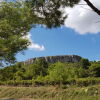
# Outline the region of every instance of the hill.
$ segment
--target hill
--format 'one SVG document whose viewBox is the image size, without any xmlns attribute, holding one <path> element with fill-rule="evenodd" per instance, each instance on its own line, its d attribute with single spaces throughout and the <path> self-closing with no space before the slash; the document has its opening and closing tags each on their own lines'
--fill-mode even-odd
<svg viewBox="0 0 100 100">
<path fill-rule="evenodd" d="M 67 56 L 69 55 L 64 55 L 66 56 L 59 56 L 45 57 L 35 58 L 30 61 L 29 60 L 25 62 L 16 63 L 15 65 L 6 67 L 1 69 L 0 70 L 0 97 L 2 98 L 6 97 L 10 98 L 31 98 L 36 97 L 36 99 L 40 98 L 44 100 L 48 100 L 46 99 L 50 98 L 50 100 L 65 100 L 64 98 L 68 97 L 70 99 L 68 100 L 73 100 L 73 98 L 77 100 L 100 100 L 98 99 L 100 96 L 100 85 L 99 87 L 100 81 L 100 62 L 91 61 L 93 62 L 91 62 L 87 59 L 83 58 L 79 56 L 73 55 Z M 85 99 L 81 99 L 82 96 Z M 55 90 L 52 89 L 56 88 L 55 89 Z M 40 94 L 40 95 L 37 94 L 41 93 Z M 53 87 L 51 88 L 48 87 Z M 51 89 L 51 93 L 50 91 Z"/>
<path fill-rule="evenodd" d="M 86 85 L 86 86 L 90 84 L 97 84 L 99 83 L 100 71 L 100 62 L 89 62 L 89 60 L 81 57 L 80 56 L 72 55 L 67 55 L 63 56 L 56 56 L 44 57 L 36 58 L 29 60 L 25 62 L 17 63 L 15 65 L 0 69 L 0 84 L 3 85 L 24 85 L 28 86 L 33 84 L 37 85 L 41 85 L 52 84 L 52 85 L 57 84 L 75 84 Z M 34 62 L 29 62 L 32 61 Z M 88 83 L 85 83 L 86 82 Z"/>
<path fill-rule="evenodd" d="M 77 55 L 60 55 L 58 56 L 51 56 L 41 57 L 33 58 L 23 62 L 21 62 L 25 65 L 33 64 L 36 60 L 41 59 L 39 60 L 44 60 L 45 62 L 50 63 L 63 62 L 79 62 L 82 57 L 81 57 Z"/>
</svg>

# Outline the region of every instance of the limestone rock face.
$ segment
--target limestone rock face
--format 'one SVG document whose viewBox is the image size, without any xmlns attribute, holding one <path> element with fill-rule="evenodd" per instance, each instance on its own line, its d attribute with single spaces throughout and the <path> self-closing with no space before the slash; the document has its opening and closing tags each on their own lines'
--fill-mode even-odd
<svg viewBox="0 0 100 100">
<path fill-rule="evenodd" d="M 59 55 L 61 56 L 53 56 L 39 57 L 30 59 L 24 62 L 21 62 L 25 65 L 33 64 L 35 61 L 35 60 L 40 59 L 42 59 L 49 63 L 62 62 L 79 62 L 81 58 L 80 56 L 74 55 L 61 55 L 63 56 Z"/>
</svg>

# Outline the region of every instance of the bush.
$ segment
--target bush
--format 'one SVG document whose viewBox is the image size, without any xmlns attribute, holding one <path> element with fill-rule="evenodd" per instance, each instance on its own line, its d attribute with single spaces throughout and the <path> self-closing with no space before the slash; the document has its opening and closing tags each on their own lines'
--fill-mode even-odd
<svg viewBox="0 0 100 100">
<path fill-rule="evenodd" d="M 0 85 L 4 85 L 13 86 L 29 86 L 33 85 L 34 82 L 31 80 L 21 80 L 17 81 L 19 80 L 13 81 L 15 80 L 10 80 L 8 81 L 0 82 Z"/>
<path fill-rule="evenodd" d="M 88 69 L 88 66 L 90 66 L 90 63 L 88 59 L 86 59 L 82 58 L 80 61 L 81 66 L 85 69 Z"/>
<path fill-rule="evenodd" d="M 100 77 L 100 64 L 94 64 L 89 67 L 90 75 L 90 76 L 95 77 Z"/>
<path fill-rule="evenodd" d="M 42 76 L 38 76 L 35 80 L 34 82 L 36 83 L 34 84 L 39 86 L 40 85 L 44 85 L 45 84 L 44 79 L 44 77 Z"/>
<path fill-rule="evenodd" d="M 87 86 L 91 85 L 100 84 L 100 78 L 78 78 L 80 79 L 76 79 L 76 85 L 79 86 Z"/>
<path fill-rule="evenodd" d="M 68 77 L 67 69 L 65 65 L 63 63 L 57 62 L 59 63 L 55 63 L 52 67 L 51 65 L 48 71 L 49 73 L 49 78 L 51 82 L 60 83 L 66 81 L 66 80 Z"/>
</svg>

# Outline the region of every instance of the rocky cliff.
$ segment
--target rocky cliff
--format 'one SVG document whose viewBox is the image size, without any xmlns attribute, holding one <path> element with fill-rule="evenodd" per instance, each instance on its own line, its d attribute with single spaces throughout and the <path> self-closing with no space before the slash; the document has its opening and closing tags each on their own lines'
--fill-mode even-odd
<svg viewBox="0 0 100 100">
<path fill-rule="evenodd" d="M 36 61 L 34 60 L 41 59 L 42 59 L 49 63 L 62 62 L 79 62 L 81 58 L 80 56 L 74 55 L 61 55 L 63 56 L 59 55 L 61 56 L 53 56 L 39 57 L 30 59 L 22 63 L 25 65 L 32 64 Z"/>
</svg>

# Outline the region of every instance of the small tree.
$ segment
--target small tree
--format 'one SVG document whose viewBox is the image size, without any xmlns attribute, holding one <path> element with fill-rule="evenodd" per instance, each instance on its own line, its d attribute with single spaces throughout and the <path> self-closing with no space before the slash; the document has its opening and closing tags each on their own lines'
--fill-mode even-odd
<svg viewBox="0 0 100 100">
<path fill-rule="evenodd" d="M 48 64 L 45 60 L 40 58 L 41 59 L 36 59 L 36 60 L 34 64 L 36 65 L 35 68 L 36 66 L 35 70 L 37 75 L 42 75 L 43 76 L 47 75 L 47 72 Z"/>
<path fill-rule="evenodd" d="M 4 2 L 0 3 L 0 65 L 2 66 L 4 64 L 14 63 L 16 61 L 16 57 L 15 57 L 18 52 L 19 54 L 19 52 L 24 50 L 28 48 L 27 47 L 30 45 L 30 41 L 25 37 L 29 34 L 28 33 L 33 26 L 37 23 L 38 25 L 38 20 L 39 20 L 37 16 L 32 13 L 31 14 L 31 9 L 24 5 L 24 3 L 22 3 L 15 1 L 17 2 Z"/>
<path fill-rule="evenodd" d="M 85 69 L 88 69 L 88 66 L 90 66 L 90 63 L 88 59 L 82 58 L 80 61 L 81 66 Z"/>
<path fill-rule="evenodd" d="M 94 64 L 89 67 L 90 75 L 90 76 L 99 77 L 100 77 L 100 64 Z"/>
<path fill-rule="evenodd" d="M 14 79 L 17 80 L 23 80 L 24 76 L 23 77 L 24 73 L 21 71 L 17 71 L 14 76 Z"/>
<path fill-rule="evenodd" d="M 47 75 L 47 72 L 48 64 L 45 60 L 41 59 L 37 59 L 34 63 L 34 64 L 29 65 L 26 69 L 25 75 L 26 79 L 30 79 L 35 78 L 35 79 L 39 76 L 43 76 Z"/>
<path fill-rule="evenodd" d="M 68 74 L 66 68 L 66 66 L 62 63 L 58 62 L 50 66 L 49 71 L 48 69 L 50 81 L 54 82 L 55 83 L 59 83 L 60 85 L 67 80 L 68 76 Z"/>
</svg>

